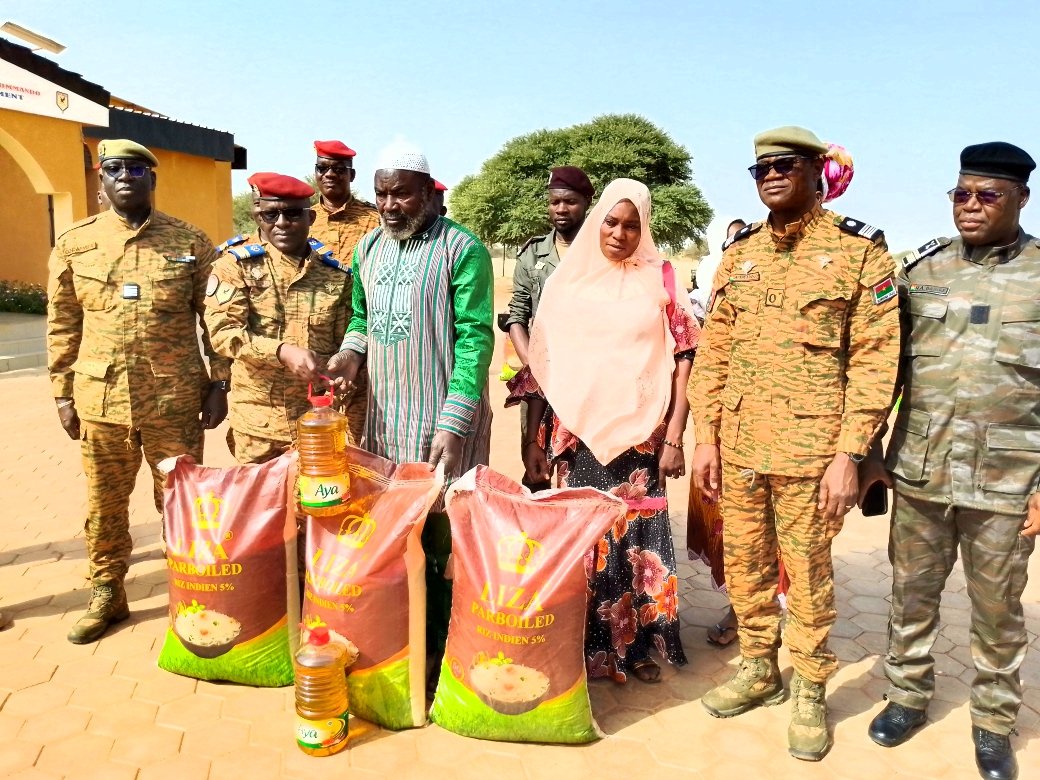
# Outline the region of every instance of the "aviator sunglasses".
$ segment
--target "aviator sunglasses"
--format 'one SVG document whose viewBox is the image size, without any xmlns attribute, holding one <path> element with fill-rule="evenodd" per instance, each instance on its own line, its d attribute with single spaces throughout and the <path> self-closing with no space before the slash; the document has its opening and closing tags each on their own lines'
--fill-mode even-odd
<svg viewBox="0 0 1040 780">
<path fill-rule="evenodd" d="M 257 212 L 261 220 L 268 224 L 275 224 L 282 215 L 288 222 L 295 222 L 301 220 L 304 214 L 307 209 L 300 207 L 292 207 L 294 208 L 272 209 Z"/>
<path fill-rule="evenodd" d="M 954 188 L 946 192 L 953 203 L 962 205 L 968 203 L 973 195 L 979 204 L 990 206 L 995 205 L 1004 197 L 1020 189 L 1016 187 L 1008 191 L 990 190 L 982 190 L 974 191 L 961 188 Z"/>
<path fill-rule="evenodd" d="M 775 170 L 780 176 L 786 176 L 792 172 L 797 166 L 798 162 L 806 158 L 799 156 L 789 156 L 765 163 L 759 163 L 749 166 L 748 171 L 756 181 L 760 181 L 766 178 L 771 170 Z"/>
<path fill-rule="evenodd" d="M 141 163 L 106 162 L 101 166 L 101 170 L 110 178 L 117 179 L 126 171 L 132 179 L 140 179 L 150 170 L 150 166 Z"/>
</svg>

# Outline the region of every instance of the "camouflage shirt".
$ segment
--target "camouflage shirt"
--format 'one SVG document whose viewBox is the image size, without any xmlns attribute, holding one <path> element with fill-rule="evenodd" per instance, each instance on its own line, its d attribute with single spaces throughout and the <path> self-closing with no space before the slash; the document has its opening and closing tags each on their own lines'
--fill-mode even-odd
<svg viewBox="0 0 1040 780">
<path fill-rule="evenodd" d="M 214 354 L 203 326 L 202 345 L 211 362 L 209 375 L 200 352 L 198 328 L 202 320 L 206 285 L 215 256 L 213 245 L 200 230 L 191 225 L 155 210 L 139 229 L 132 229 L 115 211 L 108 210 L 74 224 L 58 238 L 50 257 L 47 343 L 49 368 L 54 397 L 74 397 L 81 419 L 132 426 L 153 416 L 198 415 L 210 379 L 226 379 L 230 376 L 229 361 Z"/>
<path fill-rule="evenodd" d="M 320 200 L 313 207 L 316 217 L 309 234 L 333 251 L 334 257 L 349 266 L 352 261 L 354 249 L 361 238 L 381 224 L 377 210 L 371 205 L 353 198 L 339 209 L 331 209 Z"/>
<path fill-rule="evenodd" d="M 745 228 L 727 245 L 717 276 L 688 389 L 697 443 L 721 444 L 724 461 L 766 474 L 801 476 L 820 475 L 837 452 L 865 454 L 889 407 L 898 364 L 899 322 L 893 263 L 880 230 L 818 208 L 777 236 L 761 221 Z"/>
<path fill-rule="evenodd" d="M 1029 495 L 1040 487 L 1040 240 L 1021 232 L 1014 244 L 998 248 L 969 248 L 961 240 L 935 239 L 908 257 L 898 282 L 905 326 L 901 379 L 903 396 L 885 463 L 897 478 L 902 492 L 960 507 L 1015 514 L 1024 513 Z"/>
<path fill-rule="evenodd" d="M 273 245 L 263 242 L 230 244 L 214 265 L 206 300 L 206 317 L 215 351 L 233 360 L 229 416 L 233 430 L 273 441 L 288 442 L 295 438 L 295 422 L 309 407 L 307 384 L 295 378 L 277 358 L 277 349 L 283 342 L 313 350 L 324 362 L 336 352 L 345 333 L 350 314 L 350 275 L 336 265 L 327 264 L 319 254 L 312 250 L 304 262 L 283 255 Z"/>
</svg>

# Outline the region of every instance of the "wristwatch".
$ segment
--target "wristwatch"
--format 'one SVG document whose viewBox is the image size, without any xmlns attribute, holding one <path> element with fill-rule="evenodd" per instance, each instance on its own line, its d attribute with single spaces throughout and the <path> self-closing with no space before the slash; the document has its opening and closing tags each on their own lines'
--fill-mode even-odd
<svg viewBox="0 0 1040 780">
<path fill-rule="evenodd" d="M 214 380 L 210 382 L 210 389 L 218 389 L 224 392 L 228 392 L 230 389 L 230 380 Z"/>
<path fill-rule="evenodd" d="M 858 464 L 865 460 L 865 455 L 858 454 L 849 452 L 844 452 L 852 462 Z"/>
</svg>

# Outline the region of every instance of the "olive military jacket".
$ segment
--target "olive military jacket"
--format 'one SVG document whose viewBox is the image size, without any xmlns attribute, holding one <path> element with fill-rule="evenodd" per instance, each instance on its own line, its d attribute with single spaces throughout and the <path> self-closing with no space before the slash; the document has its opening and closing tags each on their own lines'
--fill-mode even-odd
<svg viewBox="0 0 1040 780">
<path fill-rule="evenodd" d="M 230 361 L 214 353 L 203 321 L 205 290 L 216 254 L 211 241 L 196 227 L 154 209 L 140 229 L 133 229 L 114 211 L 108 210 L 74 224 L 58 238 L 49 260 L 47 347 L 49 370 L 54 397 L 74 397 L 79 417 L 88 421 L 134 426 L 156 416 L 198 415 L 211 378 L 218 381 L 230 377 Z M 202 346 L 210 362 L 209 374 L 200 351 L 198 327 L 202 325 Z"/>
<path fill-rule="evenodd" d="M 228 415 L 233 431 L 287 444 L 295 439 L 297 419 L 310 408 L 307 383 L 296 378 L 278 359 L 277 349 L 283 342 L 313 350 L 325 362 L 337 351 L 349 321 L 350 274 L 319 243 L 302 262 L 285 256 L 268 242 L 245 243 L 246 239 L 236 237 L 214 264 L 206 299 L 206 318 L 215 351 L 233 361 Z"/>
<path fill-rule="evenodd" d="M 819 208 L 788 227 L 784 237 L 776 238 L 762 221 L 746 227 L 727 244 L 716 279 L 688 390 L 698 444 L 721 444 L 723 461 L 765 474 L 788 476 L 820 476 L 837 452 L 866 454 L 889 409 L 898 366 L 899 322 L 894 264 L 880 230 Z"/>
<path fill-rule="evenodd" d="M 545 235 L 532 239 L 522 248 L 514 268 L 512 296 L 508 306 L 509 313 L 504 326 L 506 332 L 514 324 L 520 324 L 529 329 L 537 310 L 541 295 L 547 279 L 555 270 L 561 260 L 555 246 L 556 230 Z"/>
<path fill-rule="evenodd" d="M 959 239 L 935 239 L 909 255 L 899 276 L 899 291 L 905 327 L 901 369 L 902 400 L 886 456 L 886 466 L 895 476 L 901 491 L 921 498 L 967 508 L 1014 514 L 1025 513 L 1028 497 L 1040 487 L 1040 240 L 1023 232 L 1012 245 L 999 248 L 970 248 Z"/>
</svg>

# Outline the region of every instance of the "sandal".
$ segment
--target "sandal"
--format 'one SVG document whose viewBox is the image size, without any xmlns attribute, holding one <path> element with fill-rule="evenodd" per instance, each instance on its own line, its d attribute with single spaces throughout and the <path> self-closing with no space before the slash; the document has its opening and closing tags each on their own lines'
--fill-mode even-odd
<svg viewBox="0 0 1040 780">
<path fill-rule="evenodd" d="M 724 625 L 721 621 L 708 629 L 706 640 L 709 644 L 718 647 L 725 647 L 733 643 L 737 638 L 737 631 L 736 626 L 730 625 Z"/>
<path fill-rule="evenodd" d="M 655 684 L 660 683 L 661 670 L 659 665 L 651 658 L 647 658 L 633 663 L 632 668 L 633 675 L 643 682 L 649 684 Z"/>
</svg>

